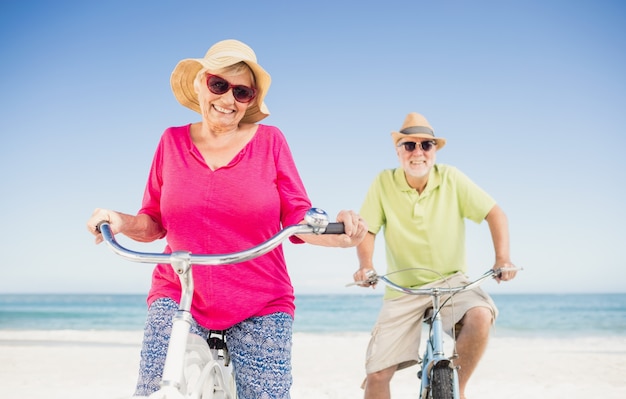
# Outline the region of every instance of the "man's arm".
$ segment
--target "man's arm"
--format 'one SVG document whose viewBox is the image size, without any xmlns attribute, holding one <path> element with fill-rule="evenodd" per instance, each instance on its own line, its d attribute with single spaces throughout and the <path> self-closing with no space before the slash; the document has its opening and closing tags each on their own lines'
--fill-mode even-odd
<svg viewBox="0 0 626 399">
<path fill-rule="evenodd" d="M 501 268 L 512 268 L 514 266 L 510 258 L 510 244 L 508 224 L 507 218 L 503 210 L 496 204 L 487 215 L 485 219 L 488 223 L 492 238 L 495 254 L 495 260 L 494 269 Z M 504 281 L 510 280 L 514 278 L 516 274 L 515 271 L 506 271 L 497 279 Z"/>
<path fill-rule="evenodd" d="M 366 273 L 374 271 L 373 258 L 375 243 L 375 239 L 376 235 L 368 231 L 365 237 L 357 247 L 357 255 L 359 262 L 359 270 L 356 271 L 353 276 L 355 282 L 358 281 L 365 281 L 368 277 Z"/>
</svg>

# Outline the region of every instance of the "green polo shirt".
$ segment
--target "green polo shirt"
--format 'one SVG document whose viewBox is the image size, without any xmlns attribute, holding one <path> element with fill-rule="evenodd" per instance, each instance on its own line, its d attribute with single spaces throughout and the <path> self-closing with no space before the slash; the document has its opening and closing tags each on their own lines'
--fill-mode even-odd
<svg viewBox="0 0 626 399">
<path fill-rule="evenodd" d="M 445 276 L 452 274 L 458 271 L 466 272 L 465 218 L 478 223 L 482 222 L 495 204 L 494 199 L 456 168 L 451 166 L 436 164 L 431 171 L 427 185 L 421 195 L 408 185 L 402 168 L 382 171 L 375 179 L 369 189 L 359 214 L 367 221 L 371 233 L 376 234 L 383 228 L 386 250 L 387 273 L 414 267 L 433 269 Z M 397 273 L 393 280 L 397 283 L 409 287 L 419 286 L 441 278 L 434 273 L 421 271 Z M 392 298 L 402 294 L 387 287 L 384 298 Z"/>
</svg>

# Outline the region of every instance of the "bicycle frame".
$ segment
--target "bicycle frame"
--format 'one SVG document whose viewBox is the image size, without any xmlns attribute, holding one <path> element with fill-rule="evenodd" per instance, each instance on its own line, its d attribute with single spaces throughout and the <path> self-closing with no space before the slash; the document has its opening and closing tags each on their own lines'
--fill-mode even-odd
<svg viewBox="0 0 626 399">
<path fill-rule="evenodd" d="M 165 398 L 169 399 L 188 398 L 202 398 L 203 381 L 200 380 L 193 391 L 182 394 L 180 390 L 185 390 L 184 367 L 187 344 L 193 319 L 190 312 L 194 289 L 194 283 L 191 268 L 192 264 L 197 265 L 226 265 L 245 261 L 264 255 L 279 246 L 284 241 L 295 234 L 343 234 L 343 223 L 329 223 L 327 213 L 318 208 L 312 208 L 306 213 L 305 220 L 306 224 L 299 224 L 286 227 L 268 240 L 250 249 L 230 254 L 193 254 L 187 251 L 177 251 L 170 254 L 138 252 L 123 247 L 116 240 L 111 230 L 109 223 L 105 221 L 100 222 L 97 228 L 101 233 L 104 241 L 114 253 L 128 260 L 141 263 L 162 264 L 170 264 L 179 278 L 181 285 L 181 294 L 179 308 L 173 319 L 173 323 L 161 384 L 161 389 L 150 396 L 150 398 Z M 210 358 L 199 379 L 210 378 L 208 374 L 212 369 L 218 367 L 223 370 L 218 375 L 216 384 L 222 388 L 226 385 L 221 376 L 224 371 L 223 364 L 219 364 L 209 350 Z M 231 393 L 224 389 L 225 399 L 235 398 L 236 393 Z"/>
</svg>

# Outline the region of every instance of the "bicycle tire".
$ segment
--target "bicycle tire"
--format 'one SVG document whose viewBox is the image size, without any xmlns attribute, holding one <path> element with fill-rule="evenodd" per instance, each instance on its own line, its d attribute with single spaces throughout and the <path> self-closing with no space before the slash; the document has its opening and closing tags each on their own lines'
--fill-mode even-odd
<svg viewBox="0 0 626 399">
<path fill-rule="evenodd" d="M 430 383 L 430 393 L 429 398 L 436 399 L 454 399 L 454 370 L 448 365 L 442 365 L 433 367 Z"/>
</svg>

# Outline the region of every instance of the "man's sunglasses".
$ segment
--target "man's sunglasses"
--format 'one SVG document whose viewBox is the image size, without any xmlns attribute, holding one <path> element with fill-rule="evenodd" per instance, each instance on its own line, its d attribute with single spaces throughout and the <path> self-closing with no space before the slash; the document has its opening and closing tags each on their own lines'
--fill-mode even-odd
<svg viewBox="0 0 626 399">
<path fill-rule="evenodd" d="M 221 95 L 226 93 L 232 88 L 233 97 L 240 103 L 247 103 L 253 100 L 257 94 L 255 89 L 244 85 L 233 85 L 226 80 L 219 76 L 206 73 L 207 86 L 210 92 L 217 95 Z"/>
<path fill-rule="evenodd" d="M 429 152 L 432 148 L 436 147 L 436 141 L 432 140 L 427 140 L 429 141 L 414 142 L 410 141 L 404 142 L 399 144 L 398 147 L 403 146 L 404 146 L 404 149 L 408 152 L 413 152 L 416 148 L 418 144 L 424 152 Z"/>
</svg>

